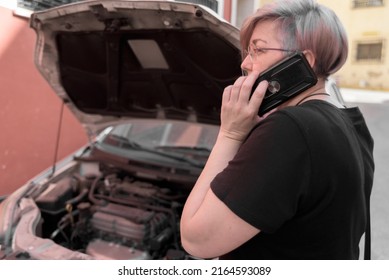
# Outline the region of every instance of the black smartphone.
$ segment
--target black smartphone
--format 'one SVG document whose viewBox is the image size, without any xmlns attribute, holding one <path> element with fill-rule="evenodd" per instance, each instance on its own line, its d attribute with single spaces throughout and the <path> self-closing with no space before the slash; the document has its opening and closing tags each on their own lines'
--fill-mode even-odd
<svg viewBox="0 0 389 280">
<path fill-rule="evenodd" d="M 295 52 L 260 74 L 253 87 L 252 94 L 260 82 L 264 80 L 267 80 L 269 84 L 263 100 L 259 110 L 259 115 L 261 116 L 293 97 L 315 85 L 317 82 L 317 77 L 313 70 L 310 66 L 303 53 L 299 52 Z"/>
</svg>

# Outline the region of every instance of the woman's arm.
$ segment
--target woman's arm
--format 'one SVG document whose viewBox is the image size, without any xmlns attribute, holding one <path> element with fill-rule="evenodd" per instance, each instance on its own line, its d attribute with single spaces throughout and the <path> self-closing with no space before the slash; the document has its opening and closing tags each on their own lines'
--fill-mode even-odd
<svg viewBox="0 0 389 280">
<path fill-rule="evenodd" d="M 267 87 L 267 82 L 261 82 L 250 99 L 251 88 L 259 73 L 253 73 L 246 77 L 240 77 L 233 86 L 229 86 L 224 90 L 221 113 L 221 127 L 215 144 L 206 164 L 185 204 L 181 220 L 181 238 L 184 248 L 193 255 L 204 258 L 216 257 L 232 250 L 245 242 L 260 231 L 255 228 L 237 216 L 222 202 L 216 197 L 210 188 L 210 184 L 217 174 L 223 170 L 234 157 L 249 132 L 260 121 L 258 111 Z"/>
</svg>

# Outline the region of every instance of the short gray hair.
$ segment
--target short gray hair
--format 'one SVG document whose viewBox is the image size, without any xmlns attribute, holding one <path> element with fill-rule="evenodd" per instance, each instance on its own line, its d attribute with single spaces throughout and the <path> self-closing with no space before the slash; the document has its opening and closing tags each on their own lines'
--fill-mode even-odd
<svg viewBox="0 0 389 280">
<path fill-rule="evenodd" d="M 317 3 L 315 0 L 280 0 L 264 6 L 259 9 L 252 15 L 247 18 L 243 24 L 241 30 L 241 44 L 242 50 L 247 50 L 251 36 L 256 25 L 260 22 L 271 20 L 278 24 L 283 37 L 283 48 L 301 50 L 310 50 L 314 54 L 316 61 L 314 66 L 314 70 L 318 76 L 326 77 L 334 73 L 342 67 L 346 60 L 348 55 L 348 44 L 346 31 L 334 11 L 327 7 Z"/>
</svg>

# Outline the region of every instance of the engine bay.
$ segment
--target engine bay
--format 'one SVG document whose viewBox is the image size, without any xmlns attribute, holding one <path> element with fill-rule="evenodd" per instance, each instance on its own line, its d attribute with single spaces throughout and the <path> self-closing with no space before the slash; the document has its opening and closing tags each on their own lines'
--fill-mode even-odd
<svg viewBox="0 0 389 280">
<path fill-rule="evenodd" d="M 49 239 L 57 244 L 70 250 L 80 252 L 90 256 L 95 259 L 193 259 L 182 248 L 180 243 L 179 222 L 182 209 L 188 193 L 176 183 L 162 180 L 139 178 L 124 170 L 96 162 L 80 162 L 76 172 L 72 172 L 49 184 L 44 191 L 36 197 L 35 202 L 41 212 L 41 220 L 35 234 L 42 238 Z M 92 172 L 78 171 L 86 168 Z"/>
</svg>

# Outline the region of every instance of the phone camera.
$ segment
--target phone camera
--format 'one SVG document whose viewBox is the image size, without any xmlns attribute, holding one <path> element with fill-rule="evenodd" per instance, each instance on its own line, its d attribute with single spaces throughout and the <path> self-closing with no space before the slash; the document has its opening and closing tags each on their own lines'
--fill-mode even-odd
<svg viewBox="0 0 389 280">
<path fill-rule="evenodd" d="M 279 82 L 272 80 L 274 81 L 270 81 L 268 86 L 268 90 L 273 94 L 274 94 L 280 91 L 281 86 L 280 86 Z"/>
</svg>

